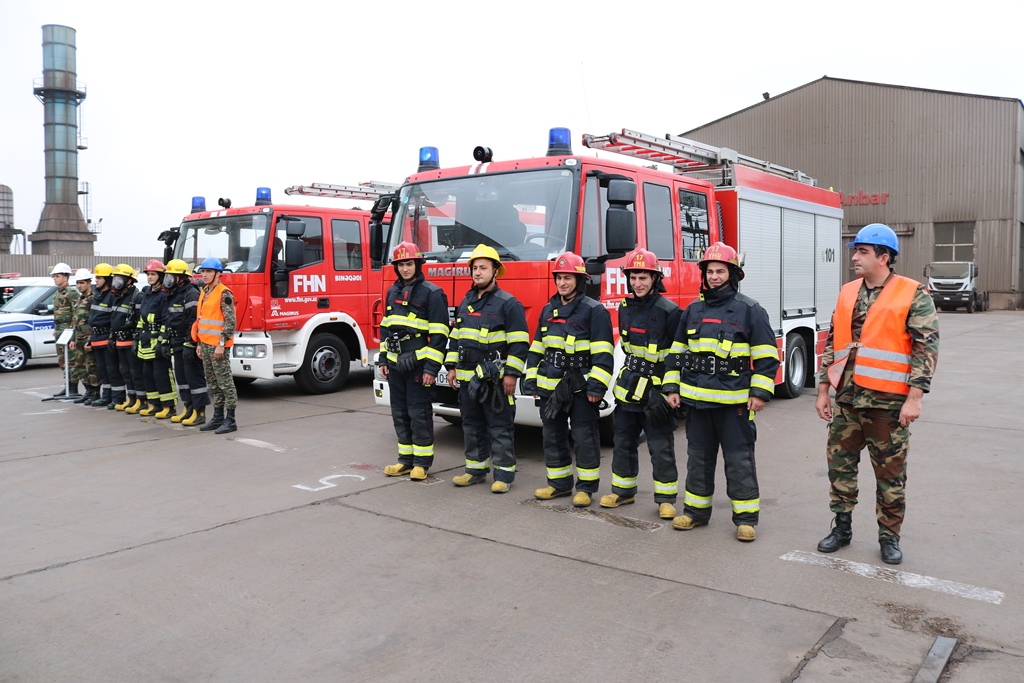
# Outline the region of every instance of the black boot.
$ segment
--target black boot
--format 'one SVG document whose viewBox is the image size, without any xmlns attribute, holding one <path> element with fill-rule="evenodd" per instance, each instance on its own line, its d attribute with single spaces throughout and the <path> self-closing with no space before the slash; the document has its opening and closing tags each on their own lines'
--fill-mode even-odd
<svg viewBox="0 0 1024 683">
<path fill-rule="evenodd" d="M 902 563 L 903 554 L 899 547 L 898 538 L 886 535 L 879 539 L 882 560 L 886 563 L 894 565 Z"/>
<path fill-rule="evenodd" d="M 224 406 L 214 406 L 214 412 L 210 421 L 200 428 L 200 431 L 212 431 L 221 427 L 224 422 Z"/>
<path fill-rule="evenodd" d="M 235 408 L 226 408 L 226 414 L 222 424 L 215 432 L 215 434 L 224 434 L 236 431 L 237 427 L 235 420 Z"/>
<path fill-rule="evenodd" d="M 98 393 L 95 387 L 90 385 L 86 385 L 85 393 L 78 399 L 74 401 L 74 403 L 89 406 L 94 399 L 98 398 Z"/>
<path fill-rule="evenodd" d="M 821 540 L 817 547 L 818 551 L 824 553 L 833 553 L 841 547 L 849 545 L 852 539 L 852 513 L 837 513 L 834 519 L 834 526 L 828 536 Z"/>
<path fill-rule="evenodd" d="M 69 381 L 70 392 L 66 389 L 62 389 L 59 393 L 54 394 L 53 397 L 56 398 L 73 397 L 78 395 L 78 381 Z"/>
<path fill-rule="evenodd" d="M 115 410 L 116 405 L 122 404 L 125 400 L 125 392 L 121 391 L 117 392 L 112 391 L 111 398 L 111 403 L 107 405 L 107 410 Z"/>
<path fill-rule="evenodd" d="M 111 391 L 110 388 L 104 388 L 97 398 L 92 401 L 91 406 L 96 407 L 106 407 L 112 403 Z"/>
</svg>

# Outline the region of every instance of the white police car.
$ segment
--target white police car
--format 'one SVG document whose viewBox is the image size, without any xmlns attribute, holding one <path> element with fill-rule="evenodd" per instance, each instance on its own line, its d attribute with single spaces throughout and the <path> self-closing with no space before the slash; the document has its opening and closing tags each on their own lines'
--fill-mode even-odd
<svg viewBox="0 0 1024 683">
<path fill-rule="evenodd" d="M 10 299 L 0 307 L 0 373 L 22 370 L 29 359 L 56 358 L 56 348 L 54 342 L 53 300 L 57 289 L 51 278 L 19 278 L 19 289 Z"/>
</svg>

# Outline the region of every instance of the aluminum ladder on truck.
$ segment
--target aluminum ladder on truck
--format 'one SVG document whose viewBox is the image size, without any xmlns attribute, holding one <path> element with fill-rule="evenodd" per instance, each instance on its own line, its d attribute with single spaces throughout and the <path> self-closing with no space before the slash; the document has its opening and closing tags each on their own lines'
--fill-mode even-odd
<svg viewBox="0 0 1024 683">
<path fill-rule="evenodd" d="M 608 151 L 671 166 L 677 173 L 684 174 L 721 170 L 725 184 L 732 184 L 732 177 L 728 172 L 734 164 L 752 168 L 810 185 L 816 185 L 816 181 L 802 172 L 741 154 L 729 148 L 711 146 L 682 137 L 668 135 L 662 138 L 623 128 L 621 132 L 598 136 L 583 134 L 583 145 L 591 149 Z"/>
<path fill-rule="evenodd" d="M 375 200 L 383 195 L 395 193 L 400 188 L 399 184 L 374 181 L 370 181 L 355 185 L 341 185 L 322 183 L 312 183 L 308 185 L 294 185 L 285 189 L 285 195 L 299 195 L 364 200 Z"/>
</svg>

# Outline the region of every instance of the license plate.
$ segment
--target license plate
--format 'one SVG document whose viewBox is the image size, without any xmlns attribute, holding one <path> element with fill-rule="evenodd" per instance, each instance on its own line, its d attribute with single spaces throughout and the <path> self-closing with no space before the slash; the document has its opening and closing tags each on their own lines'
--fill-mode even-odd
<svg viewBox="0 0 1024 683">
<path fill-rule="evenodd" d="M 436 384 L 439 386 L 448 386 L 447 370 L 442 367 L 438 374 L 436 378 Z"/>
</svg>

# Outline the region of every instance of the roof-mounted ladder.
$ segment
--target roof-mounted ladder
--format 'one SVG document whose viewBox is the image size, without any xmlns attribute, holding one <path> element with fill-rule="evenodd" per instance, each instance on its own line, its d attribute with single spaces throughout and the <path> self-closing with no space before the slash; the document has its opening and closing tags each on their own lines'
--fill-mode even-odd
<svg viewBox="0 0 1024 683">
<path fill-rule="evenodd" d="M 600 136 L 584 134 L 583 145 L 591 149 L 609 151 L 645 160 L 672 166 L 677 173 L 685 173 L 689 171 L 701 171 L 737 165 L 753 168 L 810 185 L 816 185 L 816 181 L 802 172 L 741 154 L 732 149 L 715 147 L 677 136 L 667 135 L 664 139 L 623 128 L 621 132 Z"/>
<path fill-rule="evenodd" d="M 345 199 L 374 200 L 385 194 L 395 193 L 400 188 L 399 184 L 374 181 L 368 181 L 355 186 L 320 183 L 313 183 L 309 185 L 295 185 L 285 189 L 285 195 L 298 195 L 328 197 Z"/>
</svg>

